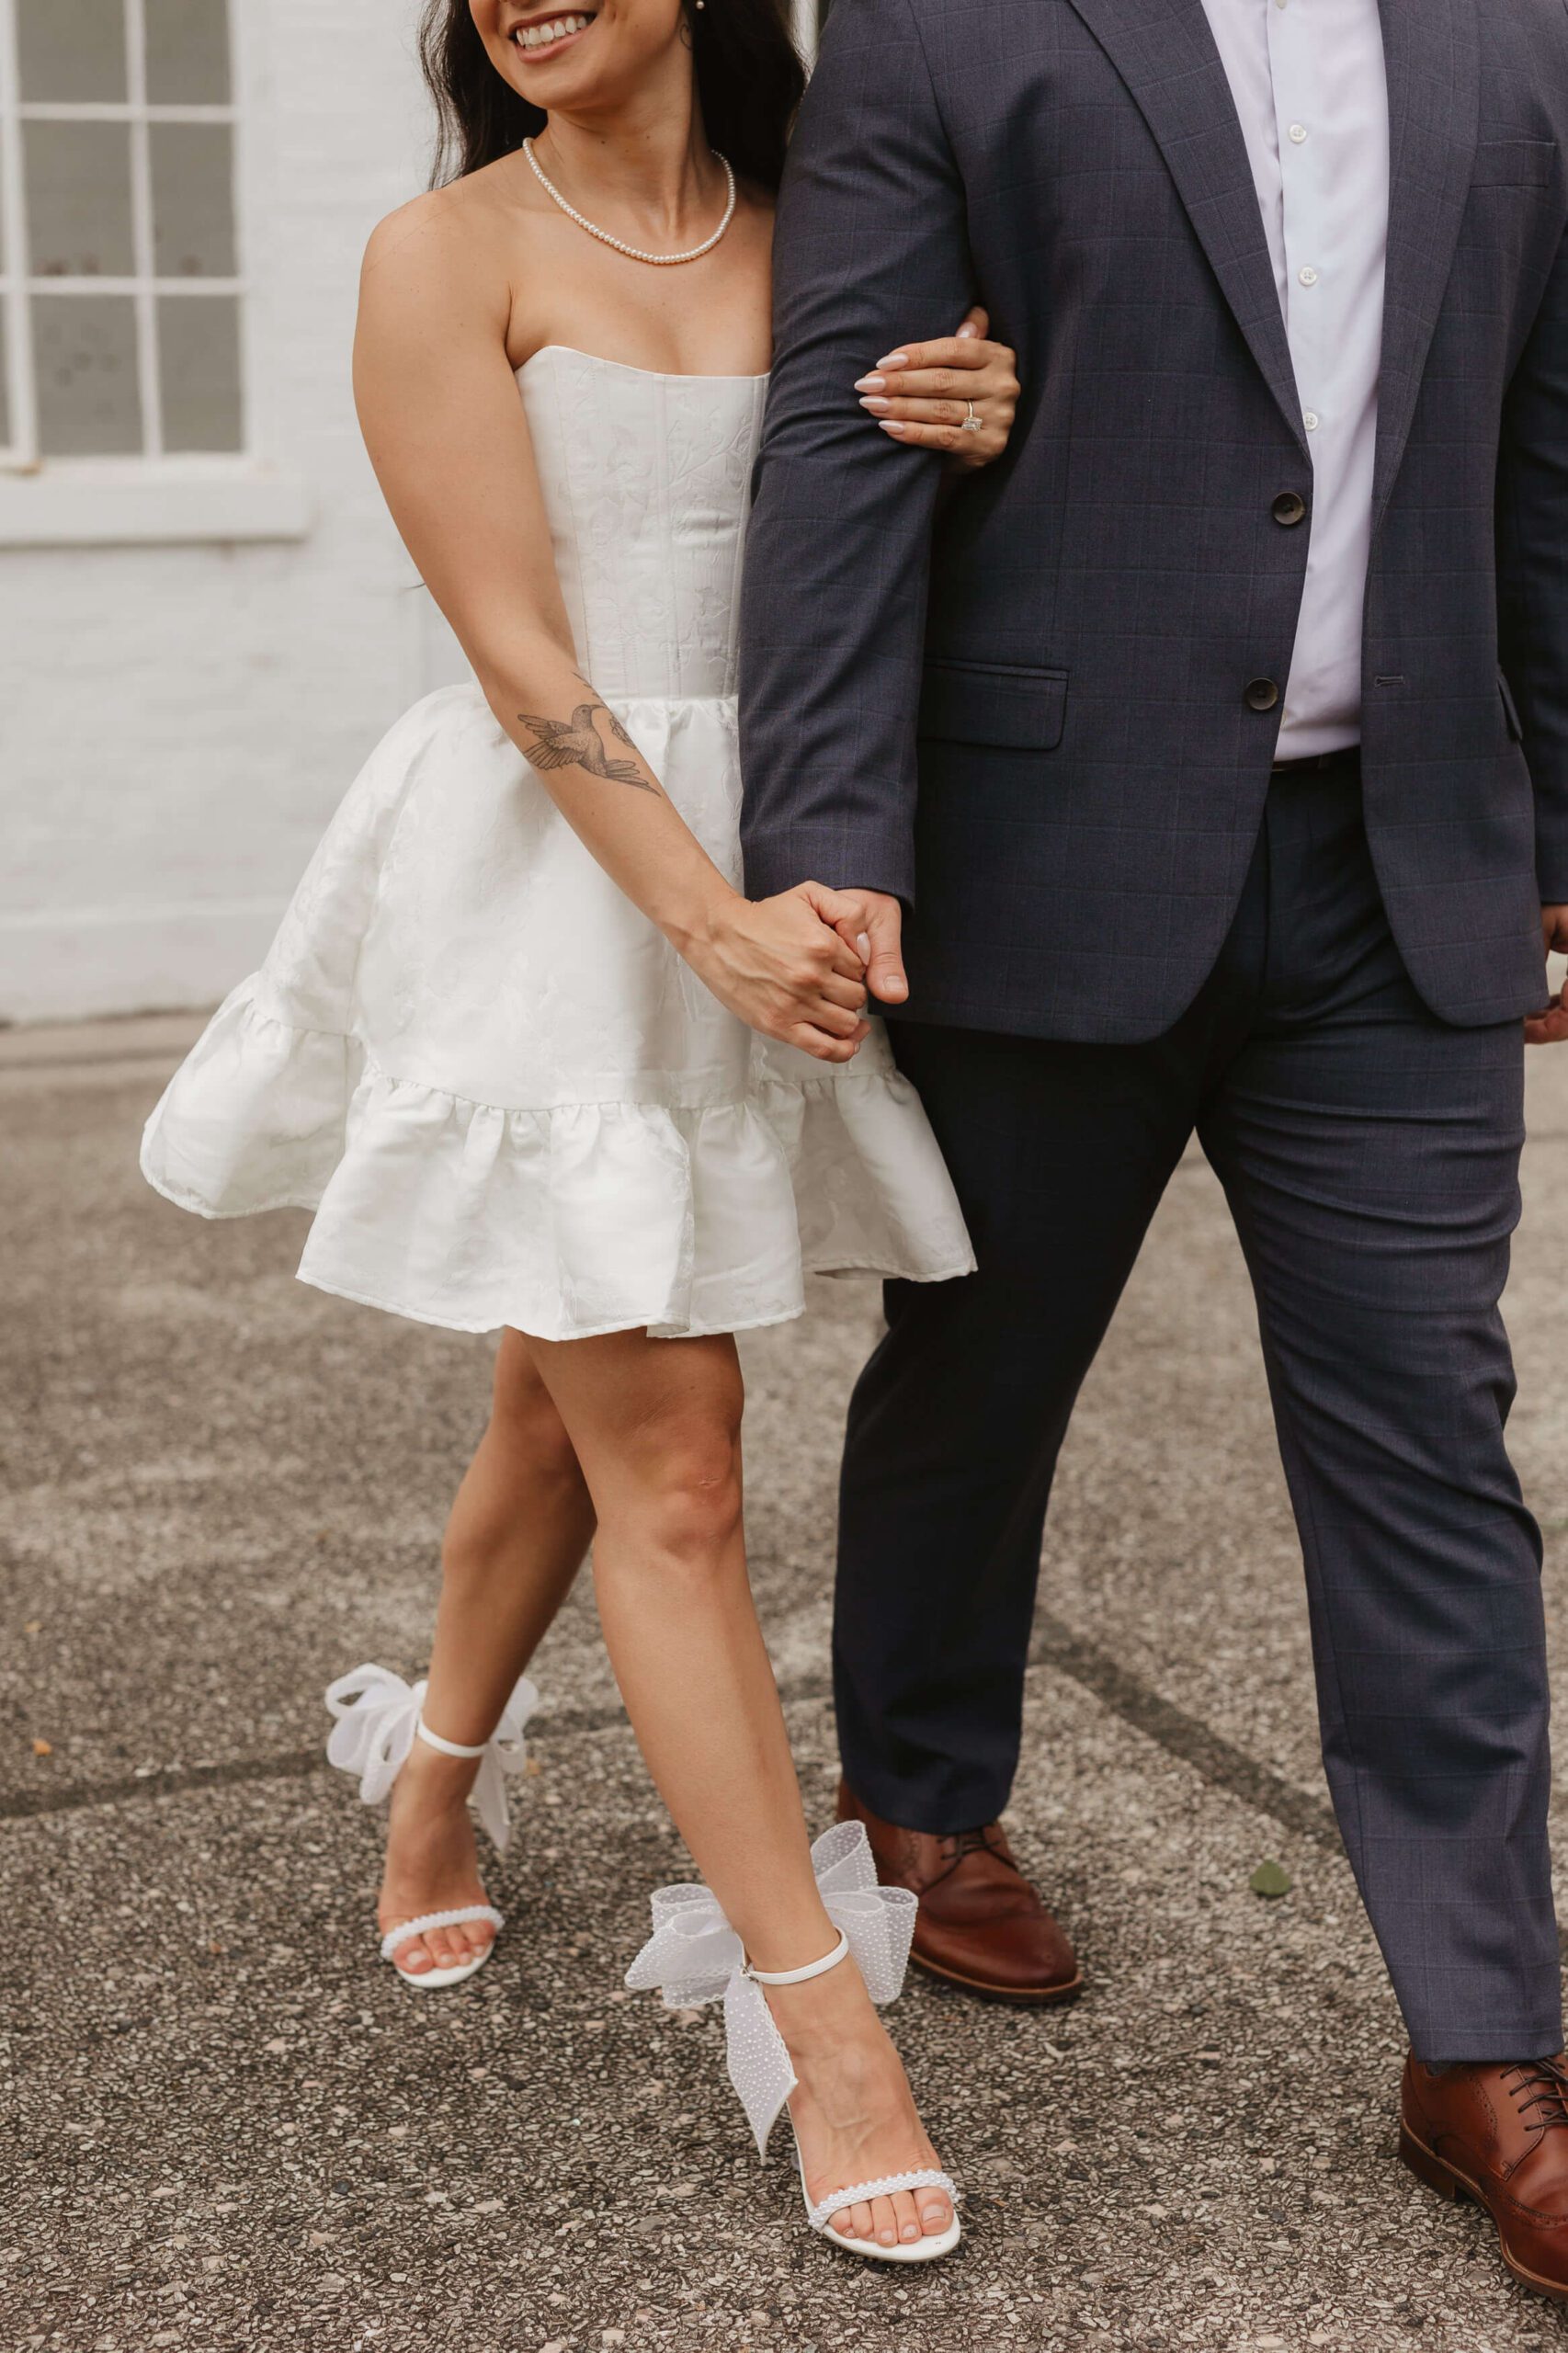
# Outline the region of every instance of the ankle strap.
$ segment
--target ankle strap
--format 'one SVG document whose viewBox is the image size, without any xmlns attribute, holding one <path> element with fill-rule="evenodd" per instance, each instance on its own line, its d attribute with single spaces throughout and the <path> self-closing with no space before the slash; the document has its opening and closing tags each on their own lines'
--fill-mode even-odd
<svg viewBox="0 0 1568 2353">
<path fill-rule="evenodd" d="M 430 1731 L 421 1715 L 415 1722 L 415 1736 L 429 1746 L 449 1756 L 465 1759 L 478 1758 L 484 1756 L 489 1744 L 484 1742 L 477 1745 L 466 1745 L 453 1742 Z"/>
<path fill-rule="evenodd" d="M 847 1957 L 850 1948 L 847 1937 L 841 1931 L 835 1948 L 823 1958 L 799 1968 L 781 1972 L 766 1972 L 756 1969 L 748 1961 L 743 1964 L 742 1973 L 762 1985 L 785 1986 L 804 1983 L 827 1973 Z"/>
</svg>

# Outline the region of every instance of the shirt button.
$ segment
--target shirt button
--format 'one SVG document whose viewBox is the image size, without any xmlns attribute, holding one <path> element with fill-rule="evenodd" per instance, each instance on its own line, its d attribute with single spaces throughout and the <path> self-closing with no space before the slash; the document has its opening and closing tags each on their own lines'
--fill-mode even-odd
<svg viewBox="0 0 1568 2353">
<path fill-rule="evenodd" d="M 1298 122 L 1290 125 L 1289 129 L 1289 137 L 1292 142 L 1299 145 L 1305 142 L 1308 137 L 1308 132 L 1305 126 Z"/>
<path fill-rule="evenodd" d="M 1313 432 L 1318 429 L 1320 419 L 1317 412 L 1311 410 L 1306 410 L 1303 415 L 1303 422 L 1307 432 Z"/>
<path fill-rule="evenodd" d="M 1283 527 L 1290 528 L 1300 524 L 1305 517 L 1307 511 L 1305 501 L 1299 493 L 1292 490 L 1281 493 L 1273 502 L 1271 512 L 1276 522 Z"/>
<path fill-rule="evenodd" d="M 1252 710 L 1258 712 L 1267 712 L 1277 705 L 1279 699 L 1279 688 L 1274 681 L 1267 678 L 1258 678 L 1249 683 L 1244 690 L 1244 699 Z"/>
<path fill-rule="evenodd" d="M 1319 281 L 1319 271 L 1313 267 L 1309 265 L 1302 267 L 1299 274 L 1301 284 L 1305 287 L 1313 287 Z"/>
</svg>

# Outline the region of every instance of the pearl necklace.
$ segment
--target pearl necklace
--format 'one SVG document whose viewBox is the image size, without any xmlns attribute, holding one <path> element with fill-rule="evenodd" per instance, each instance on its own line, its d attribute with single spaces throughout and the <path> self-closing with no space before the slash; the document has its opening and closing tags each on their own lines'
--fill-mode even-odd
<svg viewBox="0 0 1568 2353">
<path fill-rule="evenodd" d="M 522 142 L 523 152 L 537 179 L 558 208 L 590 235 L 631 259 L 652 266 L 676 266 L 694 261 L 712 250 L 724 235 L 732 222 L 738 203 L 735 174 L 726 158 L 711 150 L 724 169 L 728 188 L 728 200 L 722 219 L 714 233 L 701 244 L 687 251 L 672 254 L 653 254 L 640 251 L 596 225 L 573 207 L 549 179 L 534 153 L 531 137 Z"/>
</svg>

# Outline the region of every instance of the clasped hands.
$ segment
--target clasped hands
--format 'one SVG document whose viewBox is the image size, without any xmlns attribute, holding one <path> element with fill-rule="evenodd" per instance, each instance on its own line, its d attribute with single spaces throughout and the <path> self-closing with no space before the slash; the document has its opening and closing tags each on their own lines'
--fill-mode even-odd
<svg viewBox="0 0 1568 2353">
<path fill-rule="evenodd" d="M 871 999 L 901 1005 L 909 995 L 901 953 L 902 907 L 898 898 L 862 890 L 838 891 L 810 881 L 757 903 L 733 893 L 712 913 L 699 938 L 684 948 L 689 962 L 721 1002 L 756 1030 L 827 1063 L 848 1063 L 869 1032 L 868 1006 Z"/>
<path fill-rule="evenodd" d="M 752 904 L 737 896 L 712 929 L 710 956 L 694 960 L 719 998 L 754 1029 L 832 1063 L 851 1061 L 869 1029 L 865 1011 L 871 998 L 894 1006 L 907 1000 L 908 985 L 902 961 L 902 904 L 896 897 L 864 890 L 836 891 L 810 881 L 770 899 Z M 1526 1042 L 1537 1046 L 1568 1040 L 1568 990 L 1524 1022 Z M 1568 952 L 1568 904 L 1542 908 L 1543 942 L 1548 952 Z"/>
</svg>

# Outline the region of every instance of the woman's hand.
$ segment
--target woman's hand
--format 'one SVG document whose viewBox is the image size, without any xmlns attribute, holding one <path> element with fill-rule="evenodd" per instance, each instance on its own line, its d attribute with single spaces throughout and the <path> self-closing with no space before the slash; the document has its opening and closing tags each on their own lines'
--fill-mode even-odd
<svg viewBox="0 0 1568 2353">
<path fill-rule="evenodd" d="M 889 436 L 908 445 L 952 452 L 957 465 L 966 471 L 983 467 L 1003 454 L 1011 437 L 1019 389 L 1013 349 L 987 340 L 988 313 L 977 307 L 971 310 L 954 337 L 901 345 L 855 384 L 861 404 Z"/>
<path fill-rule="evenodd" d="M 756 904 L 732 892 L 708 918 L 700 933 L 677 942 L 687 961 L 722 1004 L 762 1035 L 788 1043 L 826 1063 L 848 1063 L 870 1028 L 862 1014 L 867 999 L 863 959 L 833 928 L 858 907 L 843 895 L 810 882 Z"/>
</svg>

